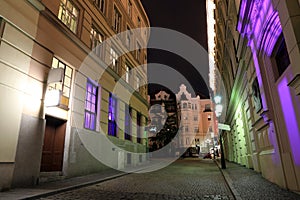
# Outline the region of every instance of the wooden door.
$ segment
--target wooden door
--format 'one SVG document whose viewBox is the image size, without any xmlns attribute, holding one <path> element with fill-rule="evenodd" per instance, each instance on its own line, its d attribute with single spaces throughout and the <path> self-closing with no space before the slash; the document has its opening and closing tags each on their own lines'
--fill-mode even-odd
<svg viewBox="0 0 300 200">
<path fill-rule="evenodd" d="M 65 134 L 66 126 L 66 122 L 55 118 L 50 117 L 46 117 L 46 125 L 45 132 L 43 149 L 42 153 L 41 170 L 43 172 L 58 171 L 62 171 L 63 158 L 64 148 Z"/>
</svg>

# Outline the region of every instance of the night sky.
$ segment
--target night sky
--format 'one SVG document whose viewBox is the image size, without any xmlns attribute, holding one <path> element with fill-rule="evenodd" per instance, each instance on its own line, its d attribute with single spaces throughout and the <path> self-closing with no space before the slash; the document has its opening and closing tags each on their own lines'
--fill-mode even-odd
<svg viewBox="0 0 300 200">
<path fill-rule="evenodd" d="M 145 10 L 147 12 L 151 27 L 160 27 L 172 29 L 180 32 L 189 36 L 195 40 L 207 50 L 206 8 L 205 0 L 141 0 Z M 193 95 L 200 95 L 201 98 L 208 97 L 208 90 L 200 74 L 195 70 L 191 64 L 179 56 L 170 52 L 154 49 L 148 49 L 148 63 L 160 63 L 171 67 L 176 70 L 188 80 L 189 84 L 185 82 L 189 91 Z M 177 93 L 179 90 L 179 86 L 184 82 L 180 78 L 172 77 L 173 81 L 171 90 Z M 149 94 L 152 95 L 162 89 L 166 89 L 159 85 L 149 84 Z M 148 77 L 155 75 L 150 68 L 148 71 Z M 151 41 L 151 34 L 149 43 Z M 178 80 L 175 83 L 174 80 Z M 196 94 L 193 93 L 194 90 Z"/>
</svg>

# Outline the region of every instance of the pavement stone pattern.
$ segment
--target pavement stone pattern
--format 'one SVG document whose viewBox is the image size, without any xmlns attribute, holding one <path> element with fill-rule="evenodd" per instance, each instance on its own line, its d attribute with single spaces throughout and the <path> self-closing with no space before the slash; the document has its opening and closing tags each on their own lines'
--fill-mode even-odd
<svg viewBox="0 0 300 200">
<path fill-rule="evenodd" d="M 198 199 L 213 200 L 232 200 L 234 198 L 230 191 L 220 170 L 212 160 L 188 159 L 180 160 L 163 169 L 153 172 L 138 174 L 132 174 L 124 176 L 111 180 L 85 187 L 73 190 L 46 197 L 40 199 L 46 200 L 55 199 L 62 199 L 66 200 L 71 199 L 88 199 L 92 200 L 96 199 L 107 200 L 145 200 L 149 199 L 154 200 L 194 200 Z"/>
<path fill-rule="evenodd" d="M 278 200 L 300 200 L 300 195 L 290 191 L 281 188 L 263 178 L 260 173 L 237 164 L 230 162 L 226 163 L 227 169 L 221 170 L 219 159 L 215 161 L 209 159 L 189 158 L 179 160 L 167 167 L 157 171 L 147 173 L 135 174 L 128 174 L 113 170 L 109 170 L 102 173 L 69 179 L 37 186 L 38 187 L 13 189 L 12 191 L 0 193 L 0 200 L 31 199 L 39 199 L 43 200 L 58 199 L 62 199 L 66 200 L 70 199 L 109 200 L 149 200 L 194 200 L 192 199 L 217 200 L 221 199 L 228 200 L 250 200 L 255 199 L 259 200 L 263 199 Z"/>
<path fill-rule="evenodd" d="M 224 170 L 228 175 L 232 181 L 232 184 L 234 188 L 238 193 L 241 199 L 254 200 L 262 200 L 260 199 L 269 200 L 300 200 L 300 195 L 296 193 L 287 190 L 279 187 L 279 186 L 263 178 L 261 174 L 253 170 L 231 162 L 227 162 L 226 165 L 227 169 Z"/>
</svg>

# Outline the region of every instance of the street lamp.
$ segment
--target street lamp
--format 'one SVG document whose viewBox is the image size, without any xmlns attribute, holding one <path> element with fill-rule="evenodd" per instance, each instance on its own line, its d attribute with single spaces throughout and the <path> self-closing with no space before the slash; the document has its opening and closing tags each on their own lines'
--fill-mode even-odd
<svg viewBox="0 0 300 200">
<path fill-rule="evenodd" d="M 204 111 L 202 112 L 207 113 L 209 113 L 208 117 L 208 121 L 214 120 L 211 122 L 212 126 L 213 127 L 209 127 L 208 131 L 208 135 L 209 133 L 210 135 L 209 137 L 211 138 L 213 147 L 213 157 L 215 160 L 215 153 L 214 134 L 215 129 L 214 126 L 215 122 L 215 118 L 213 114 L 211 117 L 210 113 L 213 113 L 213 108 L 212 110 L 210 105 L 209 107 L 206 106 Z M 212 99 L 211 102 L 212 103 L 213 103 Z"/>
<path fill-rule="evenodd" d="M 218 120 L 221 115 L 223 108 L 223 106 L 221 104 L 222 97 L 218 95 L 216 96 L 215 96 L 214 100 L 216 104 L 215 108 L 216 115 L 218 118 Z M 221 165 L 222 169 L 226 169 L 226 165 L 224 155 L 222 140 L 222 129 L 219 133 L 220 146 L 221 154 Z"/>
</svg>

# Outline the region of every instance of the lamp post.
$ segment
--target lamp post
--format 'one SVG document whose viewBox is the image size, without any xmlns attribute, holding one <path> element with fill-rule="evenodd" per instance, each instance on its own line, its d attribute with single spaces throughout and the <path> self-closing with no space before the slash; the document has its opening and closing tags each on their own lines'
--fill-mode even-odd
<svg viewBox="0 0 300 200">
<path fill-rule="evenodd" d="M 210 152 L 209 143 L 211 142 L 210 139 L 206 139 L 206 141 L 205 141 L 207 144 L 207 152 L 211 153 Z"/>
<path fill-rule="evenodd" d="M 215 160 L 215 141 L 214 137 L 215 139 L 214 132 L 209 133 L 211 134 L 212 143 L 213 147 L 213 157 Z M 213 123 L 214 123 L 214 122 L 213 121 Z"/>
<path fill-rule="evenodd" d="M 219 116 L 220 118 L 223 108 L 223 106 L 221 104 L 221 98 L 222 100 L 221 96 L 215 96 L 214 100 L 216 104 L 216 115 L 218 119 L 219 122 Z M 225 160 L 223 148 L 222 135 L 222 130 L 220 131 L 219 132 L 220 147 L 221 153 L 221 167 L 222 169 L 226 169 L 226 165 Z"/>
</svg>

